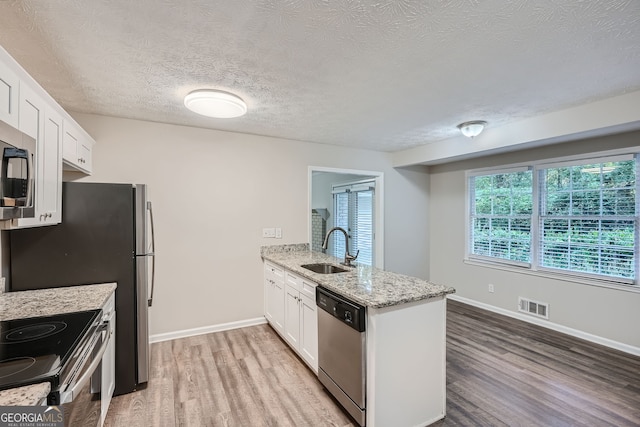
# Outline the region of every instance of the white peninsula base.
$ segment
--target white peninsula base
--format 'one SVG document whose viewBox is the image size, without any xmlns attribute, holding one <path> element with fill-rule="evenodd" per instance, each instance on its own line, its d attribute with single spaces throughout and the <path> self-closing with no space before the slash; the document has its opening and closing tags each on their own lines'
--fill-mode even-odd
<svg viewBox="0 0 640 427">
<path fill-rule="evenodd" d="M 445 417 L 446 392 L 446 295 L 414 302 L 381 308 L 367 308 L 367 396 L 366 423 L 367 427 L 384 426 L 425 426 Z"/>
</svg>

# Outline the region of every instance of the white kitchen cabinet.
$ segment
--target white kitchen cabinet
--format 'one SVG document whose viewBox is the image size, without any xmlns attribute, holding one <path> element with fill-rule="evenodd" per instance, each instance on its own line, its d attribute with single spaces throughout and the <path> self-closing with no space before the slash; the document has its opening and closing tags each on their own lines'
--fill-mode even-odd
<svg viewBox="0 0 640 427">
<path fill-rule="evenodd" d="M 301 314 L 300 318 L 301 324 L 300 329 L 301 331 L 299 351 L 303 359 L 312 367 L 313 371 L 317 373 L 318 367 L 318 330 L 317 307 L 315 299 L 302 294 L 300 303 L 301 305 Z"/>
<path fill-rule="evenodd" d="M 297 288 L 287 284 L 285 290 L 285 309 L 284 332 L 285 338 L 289 345 L 295 349 L 299 349 L 300 331 L 300 294 Z"/>
<path fill-rule="evenodd" d="M 19 128 L 19 94 L 20 78 L 5 64 L 0 61 L 0 120 L 5 122 L 16 128 Z"/>
<path fill-rule="evenodd" d="M 2 221 L 0 229 L 40 226 L 60 223 L 62 218 L 62 180 L 63 160 L 69 168 L 90 174 L 92 170 L 92 149 L 95 142 L 27 72 L 0 46 L 0 120 L 11 125 L 36 139 L 36 156 L 34 168 L 35 186 L 34 192 L 35 218 Z M 67 147 L 68 159 L 63 158 L 63 145 L 66 141 Z"/>
<path fill-rule="evenodd" d="M 309 366 L 316 374 L 318 370 L 317 351 L 317 315 L 315 299 L 315 289 L 317 284 L 288 271 L 265 260 L 265 316 L 274 329 L 281 335 L 290 346 Z"/>
<path fill-rule="evenodd" d="M 284 337 L 290 345 L 312 369 L 316 374 L 318 369 L 317 354 L 317 315 L 315 299 L 315 289 L 317 284 L 287 271 L 286 270 L 285 275 L 286 288 L 285 295 L 285 320 Z"/>
<path fill-rule="evenodd" d="M 92 172 L 92 156 L 93 140 L 71 119 L 64 120 L 63 151 L 62 155 L 65 166 L 65 169 L 77 170 L 89 174 Z"/>
<path fill-rule="evenodd" d="M 264 266 L 265 268 L 264 274 L 265 300 L 265 305 L 264 309 L 266 319 L 279 334 L 284 334 L 285 310 L 285 299 L 284 270 L 270 263 L 266 262 Z"/>
<path fill-rule="evenodd" d="M 101 367 L 101 420 L 100 425 L 102 426 L 106 417 L 109 405 L 115 389 L 115 343 L 116 339 L 115 324 L 116 320 L 115 303 L 115 293 L 113 293 L 103 308 L 103 319 L 109 319 L 109 330 L 108 332 L 110 341 L 108 347 L 103 356 Z"/>
<path fill-rule="evenodd" d="M 34 198 L 35 206 L 35 218 L 28 218 L 18 219 L 11 222 L 10 228 L 18 228 L 57 224 L 61 222 L 62 217 L 61 210 L 62 164 L 61 156 L 62 142 L 62 116 L 51 107 L 30 87 L 23 85 L 20 91 L 19 102 L 20 109 L 19 120 L 19 129 L 23 132 L 36 139 L 35 190 Z"/>
</svg>

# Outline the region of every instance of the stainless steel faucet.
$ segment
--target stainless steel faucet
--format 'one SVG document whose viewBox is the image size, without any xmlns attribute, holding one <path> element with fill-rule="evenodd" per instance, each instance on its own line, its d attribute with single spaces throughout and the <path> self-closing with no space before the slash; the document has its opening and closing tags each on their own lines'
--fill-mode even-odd
<svg viewBox="0 0 640 427">
<path fill-rule="evenodd" d="M 324 241 L 321 247 L 326 250 L 328 246 L 328 241 L 331 234 L 335 231 L 340 231 L 344 234 L 345 238 L 345 251 L 344 262 L 341 264 L 347 266 L 352 266 L 351 262 L 358 258 L 359 250 L 358 250 L 355 256 L 349 254 L 348 234 L 347 231 L 340 227 L 333 227 L 326 235 Z"/>
</svg>

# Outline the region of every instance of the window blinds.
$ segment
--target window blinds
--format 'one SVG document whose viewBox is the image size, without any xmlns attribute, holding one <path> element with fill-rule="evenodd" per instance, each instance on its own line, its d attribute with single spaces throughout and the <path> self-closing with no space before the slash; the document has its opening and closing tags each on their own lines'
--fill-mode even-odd
<svg viewBox="0 0 640 427">
<path fill-rule="evenodd" d="M 354 255 L 359 251 L 357 262 L 362 264 L 373 265 L 374 219 L 374 206 L 375 184 L 371 182 L 361 182 L 348 185 L 333 186 L 334 204 L 334 226 L 341 227 L 349 233 L 349 253 Z M 338 258 L 343 258 L 345 253 L 344 238 L 338 234 L 334 234 L 331 254 Z"/>
</svg>

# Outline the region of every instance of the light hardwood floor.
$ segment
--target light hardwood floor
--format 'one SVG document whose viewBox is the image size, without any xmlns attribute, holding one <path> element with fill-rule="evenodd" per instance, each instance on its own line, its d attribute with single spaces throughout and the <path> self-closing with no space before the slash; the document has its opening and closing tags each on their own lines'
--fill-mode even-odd
<svg viewBox="0 0 640 427">
<path fill-rule="evenodd" d="M 449 301 L 447 325 L 447 417 L 434 426 L 640 426 L 640 358 L 631 356 L 457 302 Z M 351 420 L 324 391 L 314 375 L 293 353 L 268 325 L 252 327 L 153 344 L 151 348 L 151 375 L 147 389 L 113 398 L 105 425 L 109 427 L 166 426 L 352 426 Z"/>
<path fill-rule="evenodd" d="M 113 398 L 105 426 L 279 426 L 351 426 L 350 420 L 323 389 L 315 376 L 267 324 L 252 327 L 152 344 L 151 349 L 151 372 L 147 389 Z"/>
</svg>

